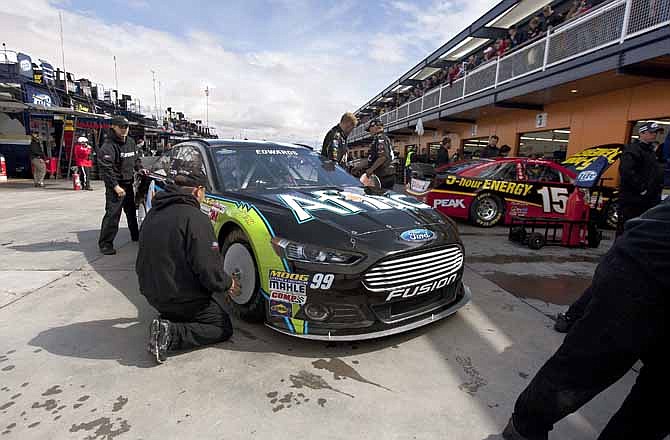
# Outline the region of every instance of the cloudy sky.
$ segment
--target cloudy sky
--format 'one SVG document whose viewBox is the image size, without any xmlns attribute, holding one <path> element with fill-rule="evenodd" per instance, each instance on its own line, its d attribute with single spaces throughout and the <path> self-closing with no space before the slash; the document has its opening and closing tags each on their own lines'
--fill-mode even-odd
<svg viewBox="0 0 670 440">
<path fill-rule="evenodd" d="M 156 71 L 161 84 L 161 107 L 185 112 L 190 118 L 205 118 L 204 86 L 210 85 L 209 120 L 222 137 L 236 136 L 317 143 L 345 110 L 354 110 L 495 4 L 492 0 L 403 0 L 313 0 L 177 1 L 113 0 L 99 1 L 77 0 L 35 0 L 19 3 L 14 0 L 0 0 L 0 37 L 9 49 L 26 52 L 32 57 L 50 60 L 55 67 L 61 67 L 58 10 L 63 12 L 66 69 L 112 89 L 114 82 L 114 55 L 117 59 L 120 92 L 140 98 L 144 109 L 153 103 L 152 70 Z"/>
</svg>

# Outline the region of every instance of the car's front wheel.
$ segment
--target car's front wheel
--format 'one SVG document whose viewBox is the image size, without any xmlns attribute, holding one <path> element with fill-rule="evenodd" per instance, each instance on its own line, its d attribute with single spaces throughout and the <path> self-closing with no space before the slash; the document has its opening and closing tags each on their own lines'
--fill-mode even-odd
<svg viewBox="0 0 670 440">
<path fill-rule="evenodd" d="M 503 201 L 497 196 L 489 193 L 485 193 L 477 196 L 472 202 L 470 212 L 470 216 L 473 223 L 479 226 L 486 227 L 491 227 L 497 225 L 502 220 L 503 214 Z"/>
<path fill-rule="evenodd" d="M 259 322 L 265 320 L 265 301 L 260 290 L 260 283 L 257 266 L 248 238 L 241 230 L 234 230 L 225 237 L 221 250 L 224 260 L 224 271 L 229 275 L 238 277 L 241 288 L 239 296 L 231 296 L 234 309 L 240 318 L 248 321 Z"/>
</svg>

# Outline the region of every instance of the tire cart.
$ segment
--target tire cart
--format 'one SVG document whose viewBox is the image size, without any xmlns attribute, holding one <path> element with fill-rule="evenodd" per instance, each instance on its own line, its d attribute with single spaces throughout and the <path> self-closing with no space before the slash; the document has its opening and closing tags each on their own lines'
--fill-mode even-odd
<svg viewBox="0 0 670 440">
<path fill-rule="evenodd" d="M 596 196 L 592 198 L 590 194 L 596 182 L 600 182 L 601 188 L 603 180 L 601 176 L 609 166 L 607 160 L 598 160 L 577 175 L 574 191 L 569 196 L 564 217 L 512 217 L 509 227 L 508 240 L 526 245 L 531 249 L 538 250 L 547 245 L 554 245 L 566 247 L 597 248 L 602 240 L 602 232 L 598 228 L 598 217 L 591 215 L 591 208 L 599 206 L 602 189 L 596 189 Z"/>
</svg>

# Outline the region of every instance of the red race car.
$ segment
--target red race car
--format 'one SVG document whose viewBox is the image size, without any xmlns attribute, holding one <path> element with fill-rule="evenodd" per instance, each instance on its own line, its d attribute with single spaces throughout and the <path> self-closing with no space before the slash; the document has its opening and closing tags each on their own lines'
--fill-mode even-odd
<svg viewBox="0 0 670 440">
<path fill-rule="evenodd" d="M 483 227 L 489 227 L 502 223 L 509 223 L 512 217 L 555 217 L 565 215 L 569 195 L 575 188 L 574 182 L 577 175 L 600 157 L 606 158 L 609 165 L 613 164 L 620 155 L 622 144 L 608 144 L 584 150 L 560 164 L 548 160 L 523 158 L 474 159 L 455 163 L 435 170 L 435 175 L 413 176 L 407 187 L 407 192 L 450 217 L 465 219 Z M 602 188 L 591 193 L 598 194 L 599 206 L 594 206 L 606 216 L 614 204 L 613 190 Z"/>
</svg>

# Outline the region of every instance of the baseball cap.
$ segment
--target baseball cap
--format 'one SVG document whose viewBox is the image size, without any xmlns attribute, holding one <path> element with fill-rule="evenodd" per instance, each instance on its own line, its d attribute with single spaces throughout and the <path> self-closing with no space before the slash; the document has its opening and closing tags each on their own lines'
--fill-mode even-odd
<svg viewBox="0 0 670 440">
<path fill-rule="evenodd" d="M 368 123 L 367 131 L 369 131 L 374 127 L 379 126 L 383 127 L 383 123 L 377 118 L 373 119 Z"/>
<path fill-rule="evenodd" d="M 642 125 L 638 128 L 639 133 L 650 132 L 662 132 L 663 128 L 660 127 L 658 123 L 654 122 L 647 122 Z"/>
<path fill-rule="evenodd" d="M 175 185 L 179 186 L 196 188 L 194 187 L 207 187 L 208 183 L 206 175 L 199 169 L 186 167 L 182 167 L 177 169 L 175 173 L 173 178 Z"/>
<path fill-rule="evenodd" d="M 122 127 L 130 125 L 128 119 L 122 116 L 114 116 L 111 121 L 111 125 Z"/>
</svg>

